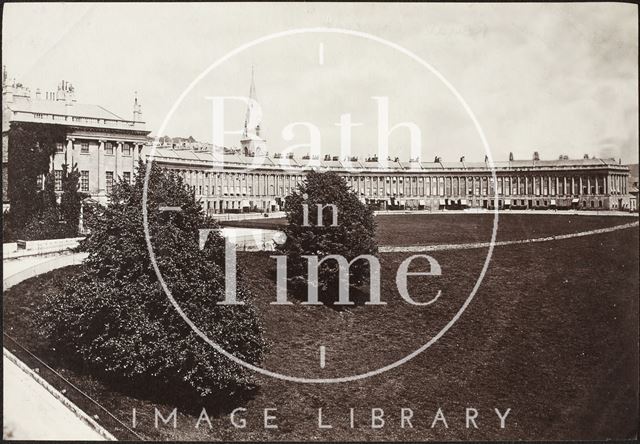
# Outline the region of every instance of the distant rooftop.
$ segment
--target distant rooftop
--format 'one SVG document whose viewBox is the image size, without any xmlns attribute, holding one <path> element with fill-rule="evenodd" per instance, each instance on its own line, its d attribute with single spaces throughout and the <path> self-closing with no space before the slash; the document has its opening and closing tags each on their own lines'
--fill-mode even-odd
<svg viewBox="0 0 640 444">
<path fill-rule="evenodd" d="M 469 162 L 465 161 L 451 162 L 441 161 L 436 162 L 402 161 L 398 159 L 388 160 L 386 166 L 375 158 L 362 161 L 352 156 L 351 160 L 328 156 L 321 159 L 310 159 L 309 156 L 296 157 L 260 156 L 246 156 L 228 149 L 223 151 L 219 149 L 206 151 L 198 150 L 173 149 L 165 147 L 157 147 L 154 156 L 155 160 L 178 164 L 203 163 L 215 164 L 222 163 L 229 166 L 246 167 L 251 166 L 273 168 L 317 168 L 333 170 L 359 170 L 363 171 L 388 170 L 406 171 L 417 170 L 443 171 L 452 170 L 475 170 L 490 169 L 492 165 L 488 162 Z M 601 167 L 624 167 L 614 159 L 583 158 L 578 160 L 565 158 L 554 160 L 523 160 L 495 161 L 493 164 L 496 169 L 562 168 Z"/>
</svg>

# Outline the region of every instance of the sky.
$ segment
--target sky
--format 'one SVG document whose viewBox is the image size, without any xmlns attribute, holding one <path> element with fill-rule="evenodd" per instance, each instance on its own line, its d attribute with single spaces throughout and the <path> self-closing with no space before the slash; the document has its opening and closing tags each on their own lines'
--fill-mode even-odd
<svg viewBox="0 0 640 444">
<path fill-rule="evenodd" d="M 506 160 L 512 151 L 516 159 L 531 159 L 536 150 L 542 159 L 555 159 L 563 153 L 573 158 L 588 156 L 621 158 L 624 163 L 638 163 L 638 46 L 637 5 L 621 3 L 493 4 L 342 4 L 238 3 L 231 4 L 9 3 L 3 8 L 3 62 L 11 77 L 35 90 L 51 91 L 63 79 L 73 83 L 80 102 L 98 104 L 125 118 L 132 118 L 133 97 L 137 91 L 147 126 L 153 135 L 190 136 L 212 142 L 214 113 L 212 97 L 248 96 L 253 66 L 257 98 L 263 113 L 261 128 L 271 153 L 291 149 L 298 155 L 306 154 L 313 134 L 323 154 L 338 155 L 347 142 L 338 122 L 347 113 L 352 120 L 350 154 L 365 157 L 378 152 L 381 138 L 388 140 L 390 156 L 409 159 L 412 142 L 418 147 L 421 160 L 431 162 L 436 155 L 445 161 L 484 160 L 485 148 L 466 103 L 486 138 L 493 160 Z M 308 32 L 275 38 L 250 47 L 210 69 L 219 58 L 256 39 L 289 29 L 338 28 L 364 33 L 400 46 L 404 52 L 360 35 Z M 226 99 L 223 113 L 225 129 L 238 131 L 244 125 L 245 104 Z M 389 128 L 409 121 L 420 134 L 403 125 L 381 136 L 386 119 Z M 239 146 L 238 134 L 225 134 L 226 146 Z M 388 120 L 379 115 L 382 101 L 373 97 L 388 99 Z M 426 62 L 431 70 L 406 54 L 412 54 Z"/>
</svg>

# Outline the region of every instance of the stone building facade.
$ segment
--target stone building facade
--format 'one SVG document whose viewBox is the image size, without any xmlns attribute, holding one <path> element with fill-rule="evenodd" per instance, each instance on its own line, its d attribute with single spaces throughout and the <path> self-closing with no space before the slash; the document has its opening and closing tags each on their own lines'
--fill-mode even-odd
<svg viewBox="0 0 640 444">
<path fill-rule="evenodd" d="M 106 203 L 111 186 L 118 177 L 131 180 L 136 165 L 147 142 L 148 131 L 142 119 L 140 103 L 134 98 L 132 119 L 125 119 L 97 105 L 78 102 L 72 85 L 65 81 L 59 82 L 57 91 L 43 93 L 37 89 L 33 95 L 29 89 L 14 80 L 9 81 L 5 72 L 3 76 L 3 126 L 2 130 L 3 144 L 3 208 L 6 209 L 10 204 L 7 193 L 8 187 L 8 170 L 11 168 L 9 150 L 12 129 L 24 123 L 62 126 L 66 135 L 64 139 L 57 142 L 56 151 L 51 160 L 50 166 L 56 177 L 56 190 L 61 191 L 62 164 L 76 165 L 81 174 L 80 185 L 81 191 L 89 193 L 93 199 L 101 203 Z M 40 177 L 38 181 L 39 187 L 44 185 Z M 17 147 L 18 151 L 28 147 Z"/>
<path fill-rule="evenodd" d="M 428 210 L 471 208 L 493 208 L 495 190 L 498 195 L 498 207 L 502 209 L 555 209 L 629 210 L 629 195 L 627 189 L 628 168 L 611 159 L 515 160 L 494 163 L 496 181 L 487 162 L 413 162 L 389 161 L 386 168 L 382 168 L 376 160 L 343 162 L 335 158 L 313 161 L 306 159 L 247 156 L 242 154 L 228 154 L 180 151 L 160 148 L 155 151 L 153 159 L 164 167 L 180 174 L 202 202 L 206 211 L 212 213 L 257 211 L 268 212 L 283 209 L 284 200 L 311 170 L 334 171 L 341 175 L 362 200 L 381 210 L 395 209 Z"/>
</svg>

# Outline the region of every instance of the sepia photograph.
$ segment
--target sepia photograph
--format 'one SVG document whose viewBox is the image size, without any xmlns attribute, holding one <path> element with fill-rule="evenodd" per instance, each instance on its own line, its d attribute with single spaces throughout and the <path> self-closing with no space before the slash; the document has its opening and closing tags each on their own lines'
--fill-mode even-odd
<svg viewBox="0 0 640 444">
<path fill-rule="evenodd" d="M 639 427 L 639 300 L 640 287 L 638 36 L 638 4 L 623 2 L 394 3 L 286 2 L 185 3 L 7 3 L 2 6 L 3 439 L 37 441 L 404 442 L 439 441 L 636 441 Z"/>
</svg>

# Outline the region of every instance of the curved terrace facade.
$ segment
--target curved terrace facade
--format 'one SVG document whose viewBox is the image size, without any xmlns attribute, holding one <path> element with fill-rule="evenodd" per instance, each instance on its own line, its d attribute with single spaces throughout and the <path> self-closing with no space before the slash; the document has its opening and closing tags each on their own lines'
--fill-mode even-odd
<svg viewBox="0 0 640 444">
<path fill-rule="evenodd" d="M 153 155 L 153 161 L 180 174 L 202 202 L 207 213 L 259 211 L 269 212 L 282 209 L 286 198 L 311 170 L 334 171 L 341 175 L 362 200 L 381 210 L 396 209 L 429 210 L 469 208 L 493 208 L 495 189 L 498 195 L 498 207 L 502 209 L 565 208 L 615 210 L 628 208 L 629 202 L 627 187 L 628 168 L 611 159 L 512 160 L 494 162 L 496 181 L 489 162 L 416 162 L 388 161 L 385 168 L 376 159 L 340 161 L 336 158 L 310 159 L 283 158 L 167 149 L 158 147 Z"/>
</svg>

